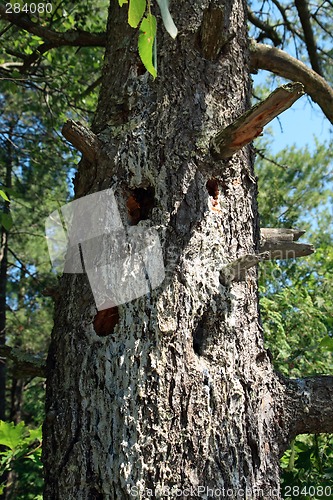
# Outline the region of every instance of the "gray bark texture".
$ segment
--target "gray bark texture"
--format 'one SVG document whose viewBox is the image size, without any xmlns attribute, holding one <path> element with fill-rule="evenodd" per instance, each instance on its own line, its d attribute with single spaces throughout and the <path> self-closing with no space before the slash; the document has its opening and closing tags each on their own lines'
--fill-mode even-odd
<svg viewBox="0 0 333 500">
<path fill-rule="evenodd" d="M 210 139 L 249 108 L 250 83 L 245 1 L 178 0 L 170 8 L 179 33 L 175 41 L 170 38 L 159 19 L 158 36 L 158 77 L 154 82 L 140 63 L 136 49 L 137 35 L 127 24 L 127 11 L 112 0 L 110 8 L 103 83 L 93 129 L 103 147 L 95 161 L 83 157 L 76 179 L 76 196 L 81 197 L 113 186 L 124 224 L 157 229 L 162 244 L 166 275 L 163 284 L 146 295 L 110 310 L 97 312 L 87 278 L 84 274 L 66 275 L 62 278 L 56 306 L 55 324 L 47 365 L 47 398 L 44 431 L 45 499 L 211 498 L 254 499 L 279 497 L 279 458 L 297 427 L 291 423 L 305 415 L 302 385 L 285 381 L 274 373 L 269 355 L 264 347 L 258 308 L 256 267 L 248 269 L 243 280 L 227 282 L 220 279 L 220 270 L 241 256 L 258 252 L 260 238 L 251 147 L 247 146 L 228 160 L 214 161 L 209 154 Z M 302 400 L 304 409 L 297 412 L 293 403 Z M 306 385 L 306 394 L 318 394 Z"/>
</svg>

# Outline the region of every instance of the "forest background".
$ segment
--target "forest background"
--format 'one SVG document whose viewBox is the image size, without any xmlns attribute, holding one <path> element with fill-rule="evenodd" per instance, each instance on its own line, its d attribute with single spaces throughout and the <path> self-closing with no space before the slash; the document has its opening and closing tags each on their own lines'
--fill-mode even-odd
<svg viewBox="0 0 333 500">
<path fill-rule="evenodd" d="M 0 41 L 3 49 L 0 58 L 0 193 L 1 197 L 0 342 L 0 473 L 2 477 L 1 494 L 3 498 L 30 499 L 42 498 L 41 427 L 44 417 L 44 387 L 43 366 L 52 327 L 53 303 L 52 295 L 58 279 L 51 267 L 44 232 L 44 222 L 49 214 L 73 198 L 72 180 L 80 155 L 61 136 L 62 126 L 69 118 L 90 125 L 97 102 L 103 57 L 102 35 L 96 35 L 96 46 L 60 46 L 44 40 L 40 34 L 28 32 L 2 18 L 0 10 Z M 298 228 L 306 231 L 306 239 L 316 250 L 314 254 L 298 261 L 274 261 L 260 265 L 261 314 L 267 347 L 271 350 L 276 369 L 290 377 L 332 373 L 333 331 L 333 251 L 332 247 L 333 195 L 332 131 L 329 122 L 309 97 L 305 96 L 273 123 L 255 143 L 257 152 L 256 167 L 259 189 L 259 207 L 262 227 Z M 300 2 L 308 5 L 316 51 L 311 56 L 295 2 L 273 1 L 249 2 L 249 36 L 261 42 L 284 48 L 309 65 L 317 63 L 319 72 L 333 85 L 333 50 L 331 22 L 333 15 L 333 3 L 328 1 Z M 281 460 L 281 478 L 284 485 L 300 486 L 333 486 L 333 435 L 314 435 L 297 437 Z M 52 3 L 52 11 L 28 15 L 43 26 L 59 32 L 74 30 L 99 34 L 105 30 L 108 1 L 96 0 L 93 5 L 62 0 Z M 262 99 L 285 80 L 261 73 L 254 75 L 253 103 Z M 296 498 L 310 498 L 304 494 Z"/>
</svg>

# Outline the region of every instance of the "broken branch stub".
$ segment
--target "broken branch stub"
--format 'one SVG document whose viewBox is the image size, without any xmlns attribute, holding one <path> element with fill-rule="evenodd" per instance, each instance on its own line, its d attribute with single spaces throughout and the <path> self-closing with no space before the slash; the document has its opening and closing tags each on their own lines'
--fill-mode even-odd
<svg viewBox="0 0 333 500">
<path fill-rule="evenodd" d="M 292 259 L 309 255 L 315 252 L 314 247 L 310 244 L 301 243 L 295 242 L 306 232 L 298 229 L 280 228 L 261 228 L 260 233 L 261 237 L 259 249 L 259 253 L 255 254 L 248 254 L 238 258 L 226 265 L 220 272 L 220 281 L 223 285 L 227 285 L 235 281 L 244 281 L 245 279 L 247 270 L 255 266 L 261 262 L 269 260 L 281 260 Z"/>
<path fill-rule="evenodd" d="M 243 114 L 234 122 L 221 131 L 212 139 L 211 143 L 210 152 L 214 159 L 219 160 L 227 159 L 257 137 L 262 133 L 263 127 L 288 108 L 304 94 L 304 87 L 301 83 L 297 82 L 283 85 L 270 94 L 267 99 L 254 106 Z"/>
<path fill-rule="evenodd" d="M 266 252 L 269 260 L 280 260 L 302 257 L 312 254 L 315 250 L 311 244 L 300 243 L 295 242 L 306 232 L 302 230 L 283 228 L 261 228 L 260 232 L 261 236 L 260 247 L 260 252 Z"/>
<path fill-rule="evenodd" d="M 305 234 L 305 231 L 303 230 L 287 228 L 261 228 L 260 233 L 262 242 L 269 241 L 297 241 L 301 236 Z"/>
<path fill-rule="evenodd" d="M 86 159 L 93 163 L 95 161 L 98 154 L 101 148 L 101 143 L 97 136 L 94 133 L 79 122 L 76 122 L 72 120 L 68 120 L 63 126 L 62 131 L 63 136 L 77 149 L 81 152 Z"/>
<path fill-rule="evenodd" d="M 247 254 L 231 262 L 224 267 L 220 272 L 220 282 L 224 285 L 234 281 L 243 281 L 246 275 L 246 271 L 252 267 L 256 266 L 258 263 L 269 258 L 268 254 L 264 253 L 258 254 Z"/>
<path fill-rule="evenodd" d="M 280 260 L 291 259 L 305 256 L 310 255 L 315 251 L 314 247 L 310 244 L 298 243 L 290 241 L 267 241 L 260 246 L 260 251 L 268 253 L 269 257 L 267 258 L 270 260 Z"/>
</svg>

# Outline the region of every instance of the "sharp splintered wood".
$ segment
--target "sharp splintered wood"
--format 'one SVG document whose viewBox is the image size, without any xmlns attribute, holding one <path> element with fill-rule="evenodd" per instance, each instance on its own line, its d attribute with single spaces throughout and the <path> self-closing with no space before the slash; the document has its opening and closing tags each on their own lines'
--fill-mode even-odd
<svg viewBox="0 0 333 500">
<path fill-rule="evenodd" d="M 260 252 L 267 252 L 270 260 L 282 260 L 295 258 L 302 257 L 312 254 L 315 250 L 313 246 L 309 244 L 298 243 L 291 241 L 265 241 L 260 246 Z"/>
<path fill-rule="evenodd" d="M 296 241 L 306 232 L 303 230 L 283 228 L 260 228 L 261 239 L 264 241 Z"/>
<path fill-rule="evenodd" d="M 260 103 L 254 106 L 226 128 L 222 130 L 212 139 L 210 151 L 212 156 L 217 160 L 227 159 L 262 133 L 263 127 L 288 108 L 304 94 L 304 87 L 300 82 L 289 83 L 278 88 L 266 99 Z"/>
<path fill-rule="evenodd" d="M 65 138 L 77 149 L 83 154 L 85 158 L 91 162 L 94 162 L 99 151 L 101 147 L 101 143 L 97 136 L 90 130 L 81 124 L 81 123 L 70 120 L 68 120 L 64 125 L 62 129 L 62 133 Z"/>
</svg>

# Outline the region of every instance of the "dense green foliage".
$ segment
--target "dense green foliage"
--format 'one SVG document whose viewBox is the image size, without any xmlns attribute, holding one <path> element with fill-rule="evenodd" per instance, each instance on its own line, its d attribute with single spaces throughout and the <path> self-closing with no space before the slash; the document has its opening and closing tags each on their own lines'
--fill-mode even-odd
<svg viewBox="0 0 333 500">
<path fill-rule="evenodd" d="M 256 165 L 259 187 L 259 205 L 262 227 L 281 227 L 307 229 L 304 240 L 313 244 L 316 249 L 314 254 L 302 259 L 264 263 L 260 267 L 261 312 L 267 346 L 271 351 L 276 369 L 288 377 L 294 378 L 319 374 L 331 374 L 333 363 L 333 236 L 332 232 L 333 222 L 332 204 L 333 200 L 333 153 L 327 144 L 317 143 L 315 149 L 311 154 L 307 148 L 300 150 L 294 146 L 282 151 L 271 161 L 259 158 Z M 303 435 L 296 438 L 281 460 L 282 474 L 282 485 L 294 488 L 294 498 L 306 499 L 311 497 L 300 492 L 311 492 L 310 487 L 323 487 L 328 492 L 333 483 L 333 437 L 328 435 L 307 436 Z M 269 156 L 269 142 L 260 149 L 263 156 Z M 320 498 L 333 498 L 323 494 Z"/>
<path fill-rule="evenodd" d="M 6 334 L 6 344 L 46 355 L 53 322 L 53 300 L 44 292 L 57 284 L 57 279 L 51 268 L 44 232 L 44 221 L 51 212 L 68 201 L 73 194 L 72 179 L 79 156 L 61 137 L 61 127 L 68 118 L 89 122 L 96 106 L 102 63 L 103 47 L 57 47 L 44 53 L 37 52 L 44 44 L 40 37 L 17 29 L 6 22 L 0 21 L 1 40 L 3 50 L 0 59 L 0 159 L 0 203 L 10 200 L 10 215 L 2 213 L 2 223 L 9 230 L 8 241 Z M 20 431 L 21 440 L 13 447 L 2 448 L 0 474 L 2 478 L 2 489 L 7 484 L 6 493 L 9 498 L 22 499 L 35 498 L 42 490 L 42 481 L 40 457 L 40 443 L 35 453 L 32 436 L 44 420 L 44 380 L 40 378 L 27 378 L 18 373 L 14 364 L 7 360 L 7 417 L 18 424 L 7 431 Z M 55 5 L 51 15 L 32 16 L 33 20 L 60 32 L 68 30 L 105 30 L 107 2 L 94 2 L 94 8 L 77 2 Z"/>
<path fill-rule="evenodd" d="M 43 483 L 41 475 L 42 466 L 41 459 L 42 431 L 41 426 L 34 429 L 27 427 L 23 421 L 15 425 L 11 422 L 0 421 L 0 475 L 7 473 L 9 478 L 7 485 L 10 489 L 10 493 L 9 498 L 17 500 L 37 500 L 42 499 L 42 491 Z M 13 484 L 10 480 L 16 477 L 12 475 L 13 472 L 21 479 Z M 3 484 L 0 488 L 0 495 L 4 492 Z"/>
<path fill-rule="evenodd" d="M 333 332 L 333 306 L 331 298 L 333 293 L 332 270 L 333 264 L 332 235 L 331 231 L 333 220 L 331 207 L 333 194 L 332 187 L 333 178 L 332 153 L 326 145 L 317 145 L 315 151 L 311 154 L 308 149 L 298 150 L 295 146 L 281 152 L 274 158 L 275 164 L 262 160 L 257 163 L 259 187 L 259 203 L 262 227 L 296 227 L 307 230 L 303 238 L 314 245 L 316 251 L 312 256 L 291 261 L 278 261 L 261 265 L 261 308 L 265 329 L 265 338 L 271 347 L 276 368 L 287 376 L 296 377 L 310 375 L 314 373 L 329 373 L 332 368 L 331 344 L 329 340 Z"/>
</svg>

